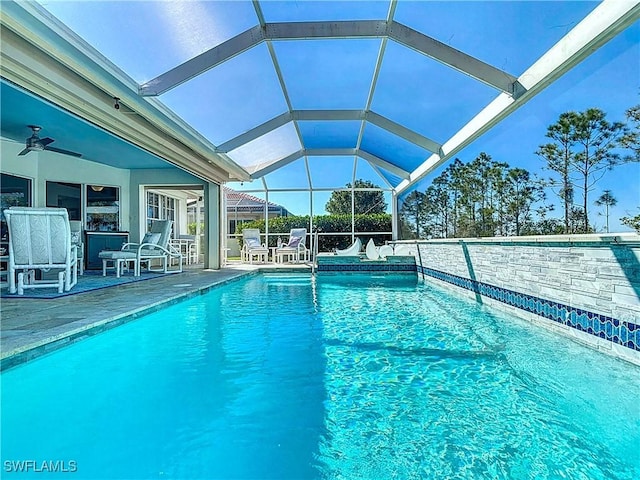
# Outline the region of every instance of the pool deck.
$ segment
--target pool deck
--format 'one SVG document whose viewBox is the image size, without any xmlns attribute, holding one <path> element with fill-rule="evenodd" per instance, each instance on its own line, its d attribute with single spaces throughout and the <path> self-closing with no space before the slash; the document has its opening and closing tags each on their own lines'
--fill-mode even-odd
<svg viewBox="0 0 640 480">
<path fill-rule="evenodd" d="M 115 286 L 53 299 L 1 299 L 0 304 L 0 369 L 5 369 L 24 362 L 76 341 L 122 324 L 148 313 L 196 295 L 213 287 L 258 271 L 310 271 L 310 265 L 285 265 L 263 264 L 250 265 L 237 263 L 232 263 L 219 270 L 187 269 L 183 273 L 166 275 L 155 279 Z"/>
</svg>

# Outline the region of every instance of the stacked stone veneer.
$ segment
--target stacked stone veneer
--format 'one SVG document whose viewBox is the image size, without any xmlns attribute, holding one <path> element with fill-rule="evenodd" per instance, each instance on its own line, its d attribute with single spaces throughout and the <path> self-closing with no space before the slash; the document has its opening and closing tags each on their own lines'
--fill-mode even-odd
<svg viewBox="0 0 640 480">
<path fill-rule="evenodd" d="M 469 295 L 488 304 L 496 304 L 527 318 L 538 317 L 600 348 L 611 350 L 640 364 L 640 236 L 633 234 L 619 235 L 585 235 L 550 237 L 530 237 L 426 241 L 413 244 L 418 272 L 431 279 L 435 279 L 467 290 Z"/>
</svg>

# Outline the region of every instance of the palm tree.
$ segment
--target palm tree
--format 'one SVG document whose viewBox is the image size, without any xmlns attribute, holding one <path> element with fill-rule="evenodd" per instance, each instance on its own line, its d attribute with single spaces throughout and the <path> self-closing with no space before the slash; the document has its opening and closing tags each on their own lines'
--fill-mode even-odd
<svg viewBox="0 0 640 480">
<path fill-rule="evenodd" d="M 606 232 L 609 233 L 609 207 L 615 206 L 617 203 L 617 199 L 612 195 L 611 190 L 604 190 L 601 196 L 595 201 L 595 205 L 600 206 L 605 206 L 606 228 Z"/>
</svg>

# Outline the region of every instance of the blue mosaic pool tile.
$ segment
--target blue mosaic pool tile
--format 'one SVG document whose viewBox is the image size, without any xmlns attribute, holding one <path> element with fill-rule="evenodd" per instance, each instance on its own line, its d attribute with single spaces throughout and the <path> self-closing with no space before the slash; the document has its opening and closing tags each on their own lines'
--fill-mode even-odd
<svg viewBox="0 0 640 480">
<path fill-rule="evenodd" d="M 640 325 L 628 322 L 622 322 L 617 319 L 579 308 L 530 295 L 517 292 L 485 283 L 417 265 L 416 269 L 418 273 L 461 287 L 501 302 L 541 316 L 550 320 L 633 349 L 640 351 Z"/>
<path fill-rule="evenodd" d="M 595 322 L 594 323 L 593 331 L 592 333 L 597 336 L 599 336 L 600 332 L 602 332 L 604 327 L 603 322 L 597 321 Z"/>
<path fill-rule="evenodd" d="M 612 322 L 605 322 L 605 338 L 610 340 L 613 334 L 613 326 Z"/>
<path fill-rule="evenodd" d="M 623 323 L 620 328 L 620 340 L 622 344 L 626 344 L 629 341 L 630 337 L 630 333 L 626 325 L 626 324 Z"/>
<path fill-rule="evenodd" d="M 582 314 L 578 316 L 578 321 L 583 330 L 586 330 L 588 326 L 588 319 L 586 313 L 583 312 Z"/>
<path fill-rule="evenodd" d="M 372 263 L 350 264 L 336 264 L 331 263 L 327 264 L 319 264 L 317 268 L 317 272 L 396 272 L 416 272 L 416 267 L 412 264 L 390 264 Z"/>
</svg>

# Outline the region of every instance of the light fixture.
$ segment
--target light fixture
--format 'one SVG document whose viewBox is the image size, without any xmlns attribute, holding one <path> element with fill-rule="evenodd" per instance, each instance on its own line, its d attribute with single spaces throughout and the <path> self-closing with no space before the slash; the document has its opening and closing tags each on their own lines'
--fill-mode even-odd
<svg viewBox="0 0 640 480">
<path fill-rule="evenodd" d="M 101 192 L 104 188 L 104 186 L 95 185 L 91 185 L 91 189 L 96 192 Z"/>
</svg>

